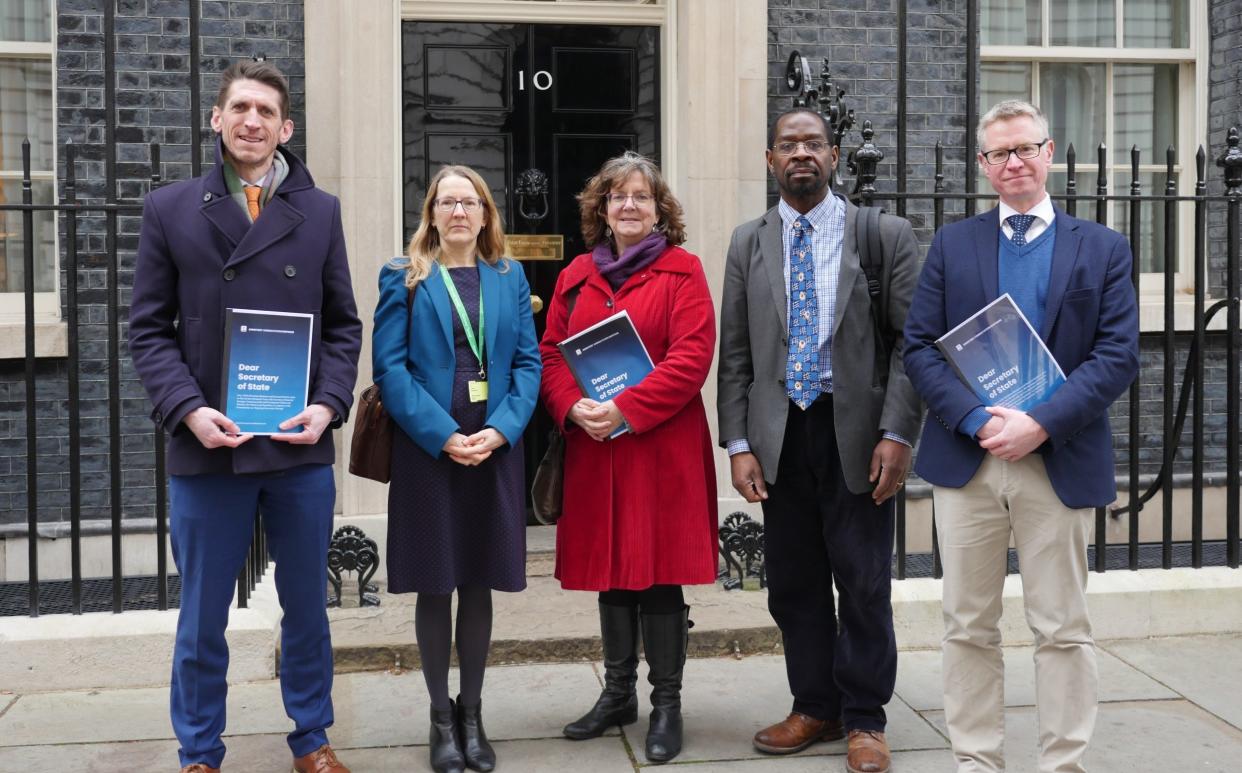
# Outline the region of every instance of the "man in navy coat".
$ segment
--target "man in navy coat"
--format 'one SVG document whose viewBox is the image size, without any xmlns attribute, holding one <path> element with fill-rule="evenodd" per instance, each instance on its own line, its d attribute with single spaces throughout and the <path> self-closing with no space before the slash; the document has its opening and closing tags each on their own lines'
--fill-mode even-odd
<svg viewBox="0 0 1242 773">
<path fill-rule="evenodd" d="M 331 428 L 340 427 L 352 404 L 362 327 L 356 313 L 337 198 L 317 189 L 304 163 L 283 146 L 293 133 L 287 81 L 277 68 L 263 61 L 242 61 L 225 70 L 210 122 L 218 137 L 216 166 L 208 174 L 153 190 L 145 202 L 130 312 L 129 343 L 134 365 L 153 403 L 153 419 L 168 431 L 172 546 L 182 585 L 171 685 L 171 715 L 184 773 L 216 773 L 222 763 L 228 654 L 225 631 L 235 586 L 250 546 L 256 512 L 262 512 L 283 612 L 280 674 L 284 706 L 295 727 L 288 740 L 298 773 L 348 773 L 329 747 L 326 730 L 332 723 L 332 653 L 325 605 L 326 563 L 335 495 Z M 306 313 L 314 315 L 308 405 L 280 425 L 282 435 L 246 436 L 222 411 L 222 363 L 227 308 Z"/>
<path fill-rule="evenodd" d="M 1095 725 L 1097 671 L 1086 597 L 1088 535 L 1094 507 L 1111 504 L 1117 495 L 1108 408 L 1134 379 L 1138 368 L 1138 314 L 1131 274 L 1132 254 L 1125 237 L 1105 227 L 1072 217 L 1054 206 L 1044 186 L 1055 148 L 1045 118 L 1034 105 L 1006 100 L 985 113 L 978 126 L 979 162 L 1001 201 L 997 208 L 941 228 L 932 242 L 906 322 L 905 370 L 929 408 L 915 470 L 934 487 L 935 516 L 944 568 L 943 610 L 946 629 L 943 646 L 946 721 L 959 771 L 1003 771 L 1003 670 L 999 629 L 1008 545 L 1012 536 L 1018 552 L 1027 621 L 1034 634 L 1040 773 L 1082 772 L 1082 758 Z M 936 348 L 936 340 L 1005 292 L 1011 296 L 1064 370 L 1068 380 L 1044 402 L 1026 412 L 982 405 Z"/>
</svg>

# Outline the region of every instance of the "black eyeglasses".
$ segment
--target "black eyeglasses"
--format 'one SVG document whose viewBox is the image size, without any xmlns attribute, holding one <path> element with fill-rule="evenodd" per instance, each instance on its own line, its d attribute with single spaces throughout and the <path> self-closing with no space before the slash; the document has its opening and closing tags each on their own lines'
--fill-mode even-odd
<svg viewBox="0 0 1242 773">
<path fill-rule="evenodd" d="M 1013 148 L 1005 149 L 995 149 L 987 151 L 981 154 L 988 164 L 999 165 L 1007 163 L 1011 154 L 1015 155 L 1020 159 L 1030 159 L 1038 156 L 1043 146 L 1048 143 L 1050 138 L 1046 138 L 1038 143 L 1025 143 Z"/>
</svg>

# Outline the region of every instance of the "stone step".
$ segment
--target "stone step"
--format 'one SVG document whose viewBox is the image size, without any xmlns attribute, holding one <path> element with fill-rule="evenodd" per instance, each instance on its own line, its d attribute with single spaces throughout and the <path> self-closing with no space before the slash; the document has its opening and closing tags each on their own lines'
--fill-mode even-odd
<svg viewBox="0 0 1242 773">
<path fill-rule="evenodd" d="M 601 652 L 596 593 L 563 590 L 550 573 L 550 556 L 547 574 L 530 574 L 526 591 L 518 593 L 493 593 L 493 637 L 489 661 L 496 664 L 568 662 L 599 659 Z M 337 673 L 415 667 L 420 663 L 414 630 L 415 594 L 388 594 L 381 586 L 379 607 L 348 606 L 329 610 Z M 779 652 L 780 637 L 767 610 L 767 593 L 742 590 L 726 591 L 719 585 L 686 587 L 685 591 L 694 624 L 690 637 L 691 657 Z"/>
</svg>

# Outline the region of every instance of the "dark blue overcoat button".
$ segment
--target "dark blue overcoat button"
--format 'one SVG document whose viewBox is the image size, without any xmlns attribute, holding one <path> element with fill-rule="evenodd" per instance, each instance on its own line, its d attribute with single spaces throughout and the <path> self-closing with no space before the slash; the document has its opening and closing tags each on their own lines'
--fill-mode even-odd
<svg viewBox="0 0 1242 773">
<path fill-rule="evenodd" d="M 286 277 L 293 278 L 296 274 L 296 270 L 295 266 L 291 265 L 286 265 L 284 269 L 284 273 Z"/>
<path fill-rule="evenodd" d="M 223 277 L 225 281 L 231 281 L 235 279 L 236 273 L 234 269 L 230 268 L 223 271 Z"/>
</svg>

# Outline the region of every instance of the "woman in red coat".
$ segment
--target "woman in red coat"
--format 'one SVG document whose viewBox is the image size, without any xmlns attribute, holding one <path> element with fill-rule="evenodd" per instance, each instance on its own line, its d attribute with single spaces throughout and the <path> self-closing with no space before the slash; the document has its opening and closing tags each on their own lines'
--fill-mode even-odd
<svg viewBox="0 0 1242 773">
<path fill-rule="evenodd" d="M 556 575 L 565 589 L 598 591 L 606 682 L 599 700 L 587 714 L 564 728 L 564 735 L 576 740 L 597 737 L 610 727 L 637 720 L 637 657 L 640 628 L 652 684 L 652 710 L 645 755 L 654 762 L 670 761 L 681 749 L 680 687 L 686 654 L 689 620 L 681 585 L 714 583 L 717 569 L 717 497 L 711 441 L 700 391 L 709 372 L 715 346 L 714 308 L 699 258 L 677 246 L 684 241 L 682 210 L 653 161 L 629 152 L 606 163 L 579 196 L 583 235 L 594 251 L 577 257 L 560 275 L 550 304 L 541 349 L 544 366 L 541 397 L 566 436 L 563 513 L 557 524 Z M 623 310 L 628 312 L 656 367 L 645 379 L 602 404 L 584 397 L 555 345 L 563 339 Z M 608 437 L 622 424 L 629 430 L 613 440 Z"/>
</svg>

